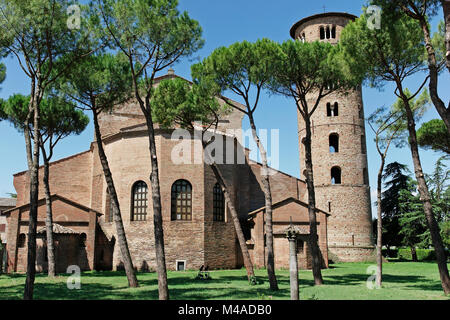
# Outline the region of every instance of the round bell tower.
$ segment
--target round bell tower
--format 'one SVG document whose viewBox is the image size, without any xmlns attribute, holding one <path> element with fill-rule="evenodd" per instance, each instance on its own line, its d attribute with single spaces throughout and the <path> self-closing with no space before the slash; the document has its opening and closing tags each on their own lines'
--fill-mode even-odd
<svg viewBox="0 0 450 320">
<path fill-rule="evenodd" d="M 364 113 L 361 87 L 344 95 L 337 93 L 329 95 L 323 99 L 312 117 L 312 152 L 316 200 L 317 207 L 330 213 L 328 221 L 328 238 L 329 258 L 336 261 L 349 262 L 370 260 L 373 256 L 372 219 L 366 143 Z M 310 42 L 318 41 L 337 44 L 341 33 L 345 25 L 358 17 L 347 13 L 330 12 L 307 17 L 294 24 L 290 32 L 292 38 L 299 41 Z M 298 120 L 299 148 L 300 152 L 301 174 L 302 179 L 306 179 L 304 170 L 305 166 L 305 147 L 303 143 L 306 133 L 302 117 L 299 113 Z M 309 104 L 314 104 L 316 100 L 316 94 L 311 94 L 307 99 Z"/>
</svg>

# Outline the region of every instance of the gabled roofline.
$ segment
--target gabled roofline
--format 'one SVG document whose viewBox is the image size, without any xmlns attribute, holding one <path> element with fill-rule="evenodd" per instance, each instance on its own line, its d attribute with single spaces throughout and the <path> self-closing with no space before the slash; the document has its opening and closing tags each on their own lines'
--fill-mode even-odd
<svg viewBox="0 0 450 320">
<path fill-rule="evenodd" d="M 103 214 L 93 209 L 78 203 L 72 200 L 57 194 L 52 194 L 51 196 L 52 200 L 56 198 L 61 200 L 75 207 L 77 207 L 85 211 L 91 211 L 95 213 L 100 216 L 100 215 L 104 215 Z M 10 213 L 18 209 L 22 209 L 30 206 L 30 203 L 26 203 L 26 204 L 3 211 L 2 215 L 5 215 Z M 45 201 L 45 197 L 38 200 L 38 203 L 44 201 Z"/>
<path fill-rule="evenodd" d="M 50 166 L 56 164 L 70 160 L 74 158 L 85 154 L 91 152 L 91 150 L 86 150 L 88 151 L 85 151 L 60 159 L 49 163 Z M 24 170 L 26 171 L 23 171 L 13 174 L 13 177 L 16 177 L 27 173 L 28 171 L 29 170 Z M 39 169 L 43 169 L 45 165 L 41 165 L 40 167 L 39 165 Z"/>
<path fill-rule="evenodd" d="M 308 208 L 308 204 L 300 200 L 293 197 L 289 197 L 272 205 L 273 210 L 275 208 L 281 207 L 289 203 L 294 202 L 306 208 Z M 260 208 L 249 213 L 247 214 L 250 216 L 248 220 L 252 220 L 254 216 L 261 212 L 265 211 L 266 207 L 264 206 Z M 320 209 L 316 208 L 316 211 L 326 215 L 327 217 L 331 216 L 331 214 Z"/>
<path fill-rule="evenodd" d="M 284 175 L 293 179 L 297 179 L 295 180 L 299 181 L 303 183 L 305 183 L 307 182 L 299 178 L 293 176 L 289 174 L 284 172 L 277 169 L 275 169 L 271 167 L 269 167 L 269 170 L 272 170 Z M 262 163 L 252 160 L 249 159 L 249 165 L 254 164 L 262 167 L 263 165 Z M 247 148 L 244 149 L 246 149 L 251 152 L 251 149 Z"/>
</svg>

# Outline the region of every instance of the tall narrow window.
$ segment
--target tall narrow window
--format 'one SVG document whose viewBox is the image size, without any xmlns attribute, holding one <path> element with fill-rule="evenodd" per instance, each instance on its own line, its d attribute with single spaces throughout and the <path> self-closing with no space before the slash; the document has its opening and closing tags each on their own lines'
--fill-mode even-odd
<svg viewBox="0 0 450 320">
<path fill-rule="evenodd" d="M 146 221 L 148 202 L 148 188 L 146 182 L 140 181 L 134 184 L 132 191 L 132 221 Z"/>
<path fill-rule="evenodd" d="M 327 116 L 330 117 L 337 117 L 339 114 L 339 106 L 338 102 L 333 103 L 335 104 L 327 103 Z"/>
<path fill-rule="evenodd" d="M 225 203 L 224 194 L 218 182 L 216 184 L 213 189 L 213 220 L 221 222 L 225 221 Z"/>
<path fill-rule="evenodd" d="M 178 180 L 172 185 L 171 194 L 171 220 L 192 220 L 192 186 L 188 181 L 184 180 Z"/>
<path fill-rule="evenodd" d="M 341 169 L 338 167 L 333 167 L 331 170 L 331 184 L 334 185 L 340 185 L 342 183 L 341 176 Z"/>
<path fill-rule="evenodd" d="M 329 39 L 331 38 L 331 33 L 330 28 L 328 25 L 326 28 L 326 38 Z"/>
<path fill-rule="evenodd" d="M 336 117 L 339 116 L 339 106 L 338 102 L 335 102 L 333 106 L 331 107 L 332 109 L 332 116 Z"/>
<path fill-rule="evenodd" d="M 337 134 L 331 134 L 329 137 L 329 145 L 330 153 L 339 153 L 339 135 Z"/>
<path fill-rule="evenodd" d="M 322 25 L 322 27 L 320 27 L 320 38 L 321 40 L 325 39 L 325 29 Z"/>
<path fill-rule="evenodd" d="M 21 233 L 18 238 L 17 245 L 17 247 L 21 248 L 25 247 L 26 239 L 26 235 L 23 233 Z"/>
<path fill-rule="evenodd" d="M 336 26 L 333 26 L 331 30 L 331 37 L 334 39 L 336 39 Z"/>
<path fill-rule="evenodd" d="M 304 44 L 306 41 L 306 37 L 305 33 L 302 33 L 301 40 Z"/>
</svg>

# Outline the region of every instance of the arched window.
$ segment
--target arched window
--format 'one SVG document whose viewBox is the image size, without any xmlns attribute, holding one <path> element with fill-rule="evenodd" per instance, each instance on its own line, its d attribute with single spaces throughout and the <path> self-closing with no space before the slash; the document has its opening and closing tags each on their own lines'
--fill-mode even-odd
<svg viewBox="0 0 450 320">
<path fill-rule="evenodd" d="M 341 169 L 338 167 L 333 167 L 331 170 L 331 184 L 334 185 L 338 185 L 342 183 L 341 176 Z"/>
<path fill-rule="evenodd" d="M 329 39 L 331 38 L 331 31 L 329 26 L 327 26 L 326 29 L 326 38 Z"/>
<path fill-rule="evenodd" d="M 109 190 L 108 188 L 106 191 L 106 201 L 105 206 L 106 204 L 105 211 L 105 222 L 113 222 L 113 201 L 110 195 Z"/>
<path fill-rule="evenodd" d="M 305 33 L 302 33 L 301 40 L 304 44 L 306 41 L 306 37 Z"/>
<path fill-rule="evenodd" d="M 23 233 L 21 233 L 18 238 L 17 245 L 17 247 L 21 248 L 25 247 L 26 239 L 26 235 Z"/>
<path fill-rule="evenodd" d="M 146 183 L 142 181 L 137 181 L 134 185 L 132 189 L 132 221 L 146 221 L 148 202 L 148 188 Z"/>
<path fill-rule="evenodd" d="M 335 102 L 334 105 L 331 106 L 332 116 L 335 117 L 339 116 L 339 106 L 338 102 Z"/>
<path fill-rule="evenodd" d="M 327 103 L 327 116 L 330 117 L 337 117 L 339 114 L 339 106 L 338 102 L 333 103 L 335 104 Z"/>
<path fill-rule="evenodd" d="M 188 181 L 184 180 L 178 180 L 172 185 L 171 194 L 171 220 L 192 220 L 192 186 Z"/>
<path fill-rule="evenodd" d="M 216 184 L 213 189 L 213 220 L 221 222 L 225 221 L 225 203 L 224 194 L 218 182 Z"/>
<path fill-rule="evenodd" d="M 327 116 L 330 117 L 332 116 L 331 105 L 331 103 L 327 103 Z"/>
<path fill-rule="evenodd" d="M 339 153 L 339 135 L 337 134 L 331 134 L 329 137 L 329 145 L 330 153 Z"/>
<path fill-rule="evenodd" d="M 320 38 L 321 40 L 325 39 L 325 29 L 322 25 L 320 28 Z"/>
<path fill-rule="evenodd" d="M 336 39 L 336 26 L 333 26 L 331 30 L 331 37 L 334 39 Z"/>
</svg>

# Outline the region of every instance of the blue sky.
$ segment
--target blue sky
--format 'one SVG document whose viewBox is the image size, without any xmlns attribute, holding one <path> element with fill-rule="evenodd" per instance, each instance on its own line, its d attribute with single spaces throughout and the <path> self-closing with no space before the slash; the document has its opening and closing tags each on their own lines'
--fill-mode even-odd
<svg viewBox="0 0 450 320">
<path fill-rule="evenodd" d="M 234 0 L 222 1 L 200 0 L 179 0 L 181 11 L 187 10 L 191 17 L 199 21 L 204 31 L 205 46 L 192 57 L 182 61 L 174 67 L 176 74 L 190 79 L 190 65 L 199 59 L 205 58 L 218 46 L 227 46 L 235 42 L 244 40 L 253 41 L 265 37 L 280 42 L 290 39 L 289 30 L 294 23 L 307 16 L 327 11 L 347 12 L 359 16 L 365 1 L 355 0 L 326 1 L 286 0 L 271 1 L 251 0 L 240 1 Z M 297 119 L 295 106 L 291 100 L 280 97 L 264 94 L 256 115 L 256 122 L 260 129 L 280 129 L 280 170 L 297 177 L 301 174 L 298 152 Z M 15 192 L 13 185 L 13 174 L 27 169 L 23 136 L 6 122 L 0 122 L 0 198 L 10 192 Z M 29 94 L 29 82 L 14 58 L 8 58 L 3 61 L 7 67 L 7 78 L 1 86 L 0 97 L 4 99 L 14 93 Z M 57 146 L 54 160 L 87 150 L 93 138 L 93 127 L 91 123 L 80 136 L 66 138 Z M 395 100 L 392 86 L 388 85 L 382 92 L 364 87 L 363 93 L 366 116 L 381 105 L 390 106 Z M 368 143 L 369 173 L 372 192 L 376 189 L 376 177 L 379 165 L 379 157 L 375 149 L 372 132 L 367 127 Z M 388 157 L 388 162 L 396 161 L 407 164 L 412 170 L 412 163 L 409 148 L 392 149 Z M 421 156 L 425 172 L 431 172 L 439 155 L 434 152 L 421 150 Z M 440 79 L 439 91 L 442 99 L 448 102 L 450 98 L 450 77 L 448 72 L 444 72 Z M 412 90 L 417 87 L 424 76 L 420 75 L 410 79 L 407 83 Z M 440 118 L 432 105 L 422 121 Z M 437 22 L 443 19 L 441 11 L 433 21 L 433 27 L 435 32 Z M 244 119 L 244 129 L 248 128 L 248 121 Z"/>
</svg>

